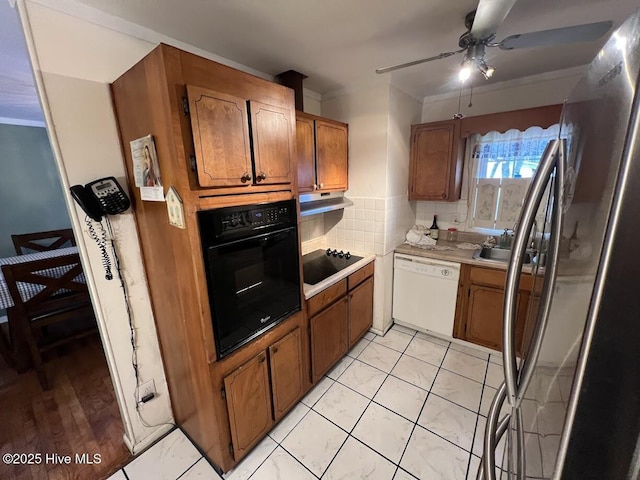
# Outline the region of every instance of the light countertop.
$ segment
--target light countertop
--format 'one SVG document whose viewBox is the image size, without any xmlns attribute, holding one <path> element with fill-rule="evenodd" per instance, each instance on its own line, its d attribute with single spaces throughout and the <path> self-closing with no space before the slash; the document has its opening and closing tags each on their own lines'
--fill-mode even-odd
<svg viewBox="0 0 640 480">
<path fill-rule="evenodd" d="M 303 283 L 305 301 L 317 294 L 365 266 L 374 261 L 376 257 L 374 254 L 367 254 L 355 252 L 350 252 L 354 255 L 363 257 L 362 259 L 344 269 L 314 285 Z"/>
<path fill-rule="evenodd" d="M 478 258 L 472 258 L 476 250 L 465 250 L 461 249 L 447 250 L 431 250 L 414 247 L 407 244 L 403 244 L 395 248 L 395 253 L 399 253 L 447 261 L 468 264 L 490 268 L 505 270 L 505 272 L 508 268 L 508 262 Z M 530 273 L 532 269 L 532 265 L 523 265 L 522 272 Z M 455 246 L 455 243 L 445 242 L 439 242 L 438 245 L 448 245 Z"/>
</svg>

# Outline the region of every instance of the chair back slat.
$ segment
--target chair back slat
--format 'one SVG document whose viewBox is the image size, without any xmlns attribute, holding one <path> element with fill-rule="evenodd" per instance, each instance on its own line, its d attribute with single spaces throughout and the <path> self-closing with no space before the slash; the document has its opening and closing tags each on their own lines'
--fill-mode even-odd
<svg viewBox="0 0 640 480">
<path fill-rule="evenodd" d="M 72 229 L 62 229 L 60 230 L 55 230 L 22 234 L 15 234 L 11 236 L 17 255 L 23 255 L 32 251 L 39 252 L 48 251 L 76 245 L 75 238 Z"/>
<path fill-rule="evenodd" d="M 22 263 L 2 266 L 2 271 L 6 281 L 9 292 L 16 307 L 28 315 L 46 310 L 50 310 L 89 301 L 89 295 L 78 253 Z"/>
</svg>

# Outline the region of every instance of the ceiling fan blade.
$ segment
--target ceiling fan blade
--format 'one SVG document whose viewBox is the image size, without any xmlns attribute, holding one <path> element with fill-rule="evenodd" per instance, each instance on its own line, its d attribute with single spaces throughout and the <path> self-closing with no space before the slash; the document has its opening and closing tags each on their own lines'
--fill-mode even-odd
<svg viewBox="0 0 640 480">
<path fill-rule="evenodd" d="M 424 63 L 449 57 L 466 50 L 467 49 L 462 49 L 456 51 L 441 53 L 438 55 L 431 57 L 401 64 L 376 69 L 376 74 L 381 74 L 404 68 Z"/>
<path fill-rule="evenodd" d="M 510 36 L 501 41 L 498 45 L 502 50 L 508 50 L 521 48 L 542 47 L 555 46 L 565 44 L 596 40 L 609 31 L 613 24 L 612 20 L 600 22 L 547 30 L 515 35 Z"/>
<path fill-rule="evenodd" d="M 470 31 L 473 36 L 478 39 L 484 39 L 496 34 L 498 29 L 516 2 L 516 0 L 480 0 L 475 15 L 474 21 Z"/>
</svg>

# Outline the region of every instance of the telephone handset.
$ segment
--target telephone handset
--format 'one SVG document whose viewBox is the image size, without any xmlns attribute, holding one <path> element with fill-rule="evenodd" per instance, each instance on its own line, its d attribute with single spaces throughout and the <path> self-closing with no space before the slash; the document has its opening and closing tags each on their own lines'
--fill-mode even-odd
<svg viewBox="0 0 640 480">
<path fill-rule="evenodd" d="M 114 177 L 106 177 L 91 182 L 84 186 L 78 185 L 72 186 L 70 190 L 73 197 L 89 217 L 96 221 L 100 221 L 103 215 L 114 215 L 119 214 L 127 210 L 130 206 L 130 201 L 125 192 Z"/>
</svg>

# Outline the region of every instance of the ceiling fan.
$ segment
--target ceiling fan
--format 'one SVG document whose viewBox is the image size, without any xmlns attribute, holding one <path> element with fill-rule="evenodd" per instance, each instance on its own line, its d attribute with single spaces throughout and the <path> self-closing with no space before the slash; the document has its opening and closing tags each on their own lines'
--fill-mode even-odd
<svg viewBox="0 0 640 480">
<path fill-rule="evenodd" d="M 516 2 L 516 0 L 480 0 L 477 9 L 467 14 L 465 18 L 465 24 L 467 31 L 460 36 L 458 44 L 461 49 L 442 53 L 435 56 L 387 67 L 377 69 L 376 73 L 381 74 L 431 61 L 443 59 L 466 51 L 459 75 L 459 79 L 463 82 L 469 78 L 474 68 L 480 71 L 487 80 L 494 75 L 495 68 L 487 64 L 484 57 L 486 47 L 498 47 L 503 50 L 510 50 L 524 48 L 554 46 L 565 44 L 596 40 L 606 33 L 613 24 L 612 20 L 521 34 L 512 35 L 499 42 L 494 42 L 495 37 L 498 29 Z"/>
</svg>

